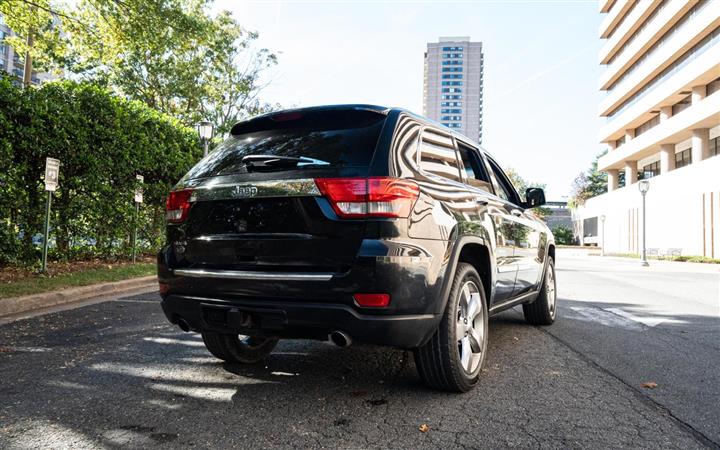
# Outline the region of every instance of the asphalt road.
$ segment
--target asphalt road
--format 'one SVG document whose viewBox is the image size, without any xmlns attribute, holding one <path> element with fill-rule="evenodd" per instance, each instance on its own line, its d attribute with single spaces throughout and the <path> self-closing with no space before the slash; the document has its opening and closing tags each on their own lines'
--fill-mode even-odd
<svg viewBox="0 0 720 450">
<path fill-rule="evenodd" d="M 550 328 L 526 326 L 517 310 L 505 313 L 491 320 L 491 343 L 481 384 L 471 393 L 460 395 L 435 392 L 424 388 L 415 372 L 411 354 L 383 348 L 358 346 L 343 350 L 326 343 L 306 341 L 282 341 L 265 364 L 247 366 L 223 364 L 209 356 L 197 335 L 183 333 L 166 323 L 155 294 L 138 295 L 0 325 L 0 448 L 36 448 L 245 447 L 538 448 L 715 448 L 720 441 L 719 378 L 718 273 L 670 267 L 635 273 L 632 263 L 559 255 L 558 275 L 561 303 L 559 320 Z M 648 380 L 658 383 L 654 390 L 639 387 Z M 427 423 L 427 433 L 418 429 Z"/>
</svg>

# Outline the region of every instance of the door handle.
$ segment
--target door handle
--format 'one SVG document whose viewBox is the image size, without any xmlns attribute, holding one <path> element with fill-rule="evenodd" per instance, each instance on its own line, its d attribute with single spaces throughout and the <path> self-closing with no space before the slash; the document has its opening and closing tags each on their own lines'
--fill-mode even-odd
<svg viewBox="0 0 720 450">
<path fill-rule="evenodd" d="M 518 209 L 513 209 L 512 211 L 511 209 L 511 214 L 515 216 L 520 217 L 522 215 L 522 211 Z"/>
<path fill-rule="evenodd" d="M 481 198 L 476 198 L 475 202 L 477 205 L 484 206 L 488 205 L 489 203 L 488 201 Z"/>
</svg>

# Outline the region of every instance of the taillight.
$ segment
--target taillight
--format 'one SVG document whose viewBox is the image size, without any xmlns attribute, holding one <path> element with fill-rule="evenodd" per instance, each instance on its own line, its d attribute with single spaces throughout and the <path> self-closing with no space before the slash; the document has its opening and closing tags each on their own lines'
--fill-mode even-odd
<svg viewBox="0 0 720 450">
<path fill-rule="evenodd" d="M 357 293 L 352 296 L 358 306 L 365 307 L 387 307 L 390 302 L 390 294 L 365 294 Z"/>
<path fill-rule="evenodd" d="M 343 218 L 383 217 L 408 217 L 419 194 L 419 186 L 411 181 L 402 179 L 386 177 L 371 177 L 369 178 L 323 178 L 314 180 L 319 190 L 330 202 L 337 215 Z"/>
<path fill-rule="evenodd" d="M 166 218 L 168 222 L 174 223 L 178 223 L 182 222 L 186 219 L 192 203 L 190 202 L 192 193 L 192 189 L 183 189 L 185 190 L 172 191 L 169 195 L 166 204 Z"/>
</svg>

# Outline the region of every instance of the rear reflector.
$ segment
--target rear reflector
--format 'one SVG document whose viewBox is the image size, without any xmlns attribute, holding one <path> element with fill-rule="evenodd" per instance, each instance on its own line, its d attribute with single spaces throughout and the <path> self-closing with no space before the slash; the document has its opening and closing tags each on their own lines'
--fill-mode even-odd
<svg viewBox="0 0 720 450">
<path fill-rule="evenodd" d="M 168 222 L 175 223 L 183 222 L 187 217 L 189 210 L 192 205 L 191 201 L 192 189 L 186 189 L 184 190 L 172 191 L 169 195 L 166 204 L 166 218 Z"/>
<path fill-rule="evenodd" d="M 314 180 L 319 190 L 330 202 L 337 215 L 343 218 L 383 217 L 408 217 L 419 194 L 419 187 L 413 181 L 388 177 L 371 177 L 369 178 L 323 178 Z"/>
<path fill-rule="evenodd" d="M 390 294 L 354 294 L 353 297 L 355 301 L 359 306 L 364 307 L 388 307 L 390 300 Z"/>
</svg>

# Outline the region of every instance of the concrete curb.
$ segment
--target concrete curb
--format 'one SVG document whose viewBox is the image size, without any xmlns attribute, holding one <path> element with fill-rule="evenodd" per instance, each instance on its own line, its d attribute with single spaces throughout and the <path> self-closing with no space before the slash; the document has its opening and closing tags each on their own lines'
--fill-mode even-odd
<svg viewBox="0 0 720 450">
<path fill-rule="evenodd" d="M 70 288 L 25 296 L 0 299 L 0 317 L 9 316 L 34 310 L 96 298 L 120 294 L 146 288 L 150 289 L 157 286 L 157 279 L 155 275 L 113 282 L 102 283 L 86 286 Z"/>
</svg>

